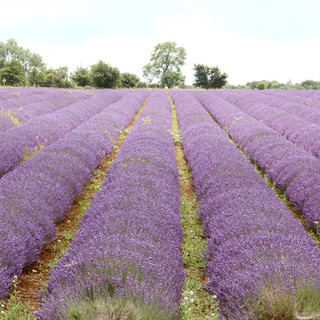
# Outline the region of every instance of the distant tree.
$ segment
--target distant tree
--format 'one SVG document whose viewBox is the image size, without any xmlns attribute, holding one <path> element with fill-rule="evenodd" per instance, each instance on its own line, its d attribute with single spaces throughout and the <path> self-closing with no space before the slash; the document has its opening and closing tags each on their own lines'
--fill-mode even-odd
<svg viewBox="0 0 320 320">
<path fill-rule="evenodd" d="M 39 54 L 33 53 L 28 49 L 23 49 L 25 48 L 19 46 L 17 42 L 13 39 L 9 39 L 6 43 L 0 41 L 0 69 L 4 67 L 6 62 L 13 60 L 19 61 L 22 65 L 24 69 L 25 75 L 30 82 L 34 82 L 34 70 L 37 70 L 39 73 L 45 69 L 45 64 L 42 58 Z M 31 75 L 32 80 L 29 79 Z"/>
<path fill-rule="evenodd" d="M 44 82 L 44 78 L 45 74 L 44 70 L 40 71 L 36 68 L 34 67 L 30 72 L 29 74 L 28 81 L 30 85 L 35 86 L 40 86 Z"/>
<path fill-rule="evenodd" d="M 260 82 L 258 83 L 256 88 L 259 90 L 265 90 L 266 88 L 266 84 L 264 82 Z"/>
<path fill-rule="evenodd" d="M 61 67 L 57 69 L 50 69 L 43 71 L 42 78 L 43 76 L 43 81 L 40 86 L 47 87 L 51 87 L 66 88 L 70 86 L 70 84 L 68 80 L 68 68 L 66 65 L 65 67 Z"/>
<path fill-rule="evenodd" d="M 150 84 L 154 79 L 157 79 L 160 86 L 170 88 L 174 87 L 178 87 L 184 84 L 185 76 L 181 73 L 181 68 L 185 63 L 187 53 L 183 47 L 177 47 L 176 42 L 164 42 L 156 45 L 150 59 L 149 63 L 143 67 L 143 74 Z"/>
<path fill-rule="evenodd" d="M 131 73 L 122 73 L 121 76 L 121 87 L 126 88 L 136 88 L 138 87 L 140 82 L 140 78 L 136 75 Z"/>
<path fill-rule="evenodd" d="M 312 80 L 304 80 L 306 81 L 302 81 L 301 84 L 304 90 L 305 89 L 320 89 L 320 82 L 319 82 Z"/>
<path fill-rule="evenodd" d="M 195 73 L 194 75 L 195 79 L 194 86 L 206 89 L 219 88 L 223 87 L 227 82 L 227 77 L 229 76 L 225 73 L 221 73 L 221 72 L 218 66 L 214 67 L 210 67 L 202 64 L 195 64 L 194 67 Z"/>
<path fill-rule="evenodd" d="M 7 81 L 6 83 L 7 85 L 16 86 L 22 86 L 26 85 L 27 81 L 23 65 L 22 64 L 19 60 L 13 59 L 5 62 L 3 68 L 1 68 L 0 72 L 0 76 L 1 80 L 5 77 Z"/>
<path fill-rule="evenodd" d="M 71 80 L 77 83 L 77 85 L 82 87 L 89 86 L 91 83 L 91 79 L 89 70 L 87 68 L 79 67 L 71 74 Z"/>
<path fill-rule="evenodd" d="M 116 88 L 121 84 L 121 80 L 120 73 L 119 69 L 115 67 L 111 67 L 109 64 L 107 64 L 100 60 L 97 64 L 91 66 L 90 74 L 92 81 L 93 85 L 98 88 Z"/>
</svg>

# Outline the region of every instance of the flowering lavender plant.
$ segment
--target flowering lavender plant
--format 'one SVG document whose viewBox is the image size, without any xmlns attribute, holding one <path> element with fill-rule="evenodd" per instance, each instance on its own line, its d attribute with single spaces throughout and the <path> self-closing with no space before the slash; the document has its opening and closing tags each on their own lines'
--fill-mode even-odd
<svg viewBox="0 0 320 320">
<path fill-rule="evenodd" d="M 185 153 L 191 169 L 196 193 L 200 204 L 200 215 L 208 238 L 206 258 L 208 280 L 206 286 L 207 290 L 218 296 L 221 319 L 253 320 L 262 319 L 305 319 L 304 317 L 318 317 L 320 312 L 320 252 L 310 236 L 305 231 L 302 225 L 276 196 L 253 167 L 236 148 L 199 102 L 186 93 L 179 91 L 169 92 L 177 107 L 178 117 Z M 230 115 L 231 110 L 211 93 L 200 93 L 195 94 L 215 116 L 222 114 L 218 118 L 225 125 L 236 116 L 241 119 L 242 114 L 235 112 Z M 246 120 L 234 121 L 235 125 Z M 238 137 L 237 131 L 231 131 Z"/>
<path fill-rule="evenodd" d="M 23 159 L 26 148 L 29 150 L 35 147 L 35 137 L 39 136 L 41 141 L 47 140 L 47 145 L 51 144 L 93 116 L 98 113 L 123 96 L 125 92 L 110 91 L 110 92 L 94 97 L 89 100 L 82 101 L 48 114 L 37 117 L 27 122 L 4 133 L 0 138 L 0 176 L 15 168 Z"/>
<path fill-rule="evenodd" d="M 161 91 L 151 95 L 145 108 L 120 150 L 119 154 L 109 172 L 100 192 L 85 215 L 78 233 L 70 248 L 69 252 L 58 264 L 48 285 L 48 291 L 43 297 L 43 309 L 37 317 L 42 320 L 57 319 L 67 319 L 72 311 L 79 310 L 82 301 L 103 299 L 116 301 L 123 300 L 131 300 L 136 306 L 142 304 L 149 307 L 149 312 L 156 310 L 148 319 L 177 319 L 179 315 L 179 307 L 184 280 L 183 262 L 180 250 L 182 241 L 182 228 L 180 222 L 180 208 L 179 175 L 175 158 L 175 151 L 171 132 L 171 107 L 167 94 Z"/>
<path fill-rule="evenodd" d="M 289 141 L 278 133 L 261 122 L 254 119 L 232 104 L 223 99 L 216 98 L 214 93 L 207 92 L 195 94 L 196 97 L 242 149 L 268 176 L 276 185 L 280 189 L 285 192 L 288 199 L 295 205 L 297 209 L 303 216 L 308 227 L 316 231 L 316 223 L 320 221 L 320 214 L 319 210 L 320 200 L 320 163 L 318 159 L 299 146 Z"/>
<path fill-rule="evenodd" d="M 1 178 L 0 183 L 0 301 L 6 297 L 14 275 L 20 275 L 23 267 L 30 264 L 37 258 L 44 244 L 52 239 L 55 234 L 55 222 L 61 219 L 70 207 L 75 197 L 79 195 L 84 185 L 92 176 L 94 170 L 101 162 L 103 157 L 111 152 L 113 148 L 110 136 L 105 133 L 106 129 L 115 140 L 123 128 L 128 125 L 148 94 L 144 91 L 141 91 L 127 95 L 75 129 L 70 133 L 46 148 L 30 160 L 25 162 L 14 170 Z"/>
</svg>

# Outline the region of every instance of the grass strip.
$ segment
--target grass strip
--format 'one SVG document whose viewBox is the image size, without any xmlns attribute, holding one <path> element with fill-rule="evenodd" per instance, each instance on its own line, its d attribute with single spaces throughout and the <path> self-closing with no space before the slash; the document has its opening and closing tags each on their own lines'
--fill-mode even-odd
<svg viewBox="0 0 320 320">
<path fill-rule="evenodd" d="M 19 118 L 16 113 L 9 110 L 6 110 L 0 109 L 0 115 L 1 115 L 10 119 L 12 123 L 16 126 L 21 125 L 22 123 L 22 122 Z"/>
<path fill-rule="evenodd" d="M 175 145 L 176 158 L 179 170 L 180 178 L 181 208 L 182 223 L 184 234 L 184 241 L 182 248 L 185 269 L 187 274 L 183 294 L 183 299 L 181 307 L 182 320 L 191 320 L 196 319 L 200 320 L 209 319 L 215 320 L 218 319 L 218 305 L 215 296 L 207 292 L 204 287 L 206 281 L 205 270 L 205 262 L 202 255 L 206 252 L 206 237 L 203 230 L 201 220 L 198 215 L 199 205 L 194 189 L 190 168 L 184 153 L 178 121 L 176 108 L 171 98 L 170 99 L 172 107 L 172 133 Z"/>
</svg>

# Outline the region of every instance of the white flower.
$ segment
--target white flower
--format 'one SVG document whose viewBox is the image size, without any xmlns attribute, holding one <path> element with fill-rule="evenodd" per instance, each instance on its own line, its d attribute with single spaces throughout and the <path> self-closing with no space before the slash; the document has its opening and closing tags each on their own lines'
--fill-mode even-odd
<svg viewBox="0 0 320 320">
<path fill-rule="evenodd" d="M 191 289 L 190 294 L 191 295 L 195 294 L 194 293 Z"/>
</svg>

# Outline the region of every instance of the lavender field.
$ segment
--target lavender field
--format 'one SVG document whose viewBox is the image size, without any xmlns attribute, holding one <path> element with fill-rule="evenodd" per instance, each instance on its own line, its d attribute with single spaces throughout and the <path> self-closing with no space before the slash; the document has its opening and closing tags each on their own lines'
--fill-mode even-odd
<svg viewBox="0 0 320 320">
<path fill-rule="evenodd" d="M 29 310 L 23 319 L 53 320 L 72 319 L 181 319 L 278 320 L 320 319 L 320 110 L 320 95 L 319 91 L 223 90 L 206 91 L 170 90 L 68 90 L 31 88 L 0 89 L 0 299 L 2 306 L 0 319 L 9 319 L 11 300 L 17 301 L 16 292 L 23 296 L 23 280 L 27 268 L 40 260 L 45 247 L 58 238 L 57 224 L 69 220 L 74 203 L 88 191 L 87 184 L 96 182 L 97 169 L 104 162 L 109 162 L 96 193 L 88 204 L 82 205 L 84 214 L 74 237 L 68 239 L 68 247 L 54 265 L 50 265 L 49 276 L 37 290 L 38 308 Z M 190 231 L 196 233 L 196 226 L 189 218 L 193 213 L 198 220 L 204 235 L 189 237 Z M 188 252 L 195 244 L 192 239 L 200 237 L 203 245 L 197 254 Z M 193 276 L 194 270 L 200 275 L 196 280 Z M 188 204 L 185 194 L 192 198 Z"/>
</svg>

